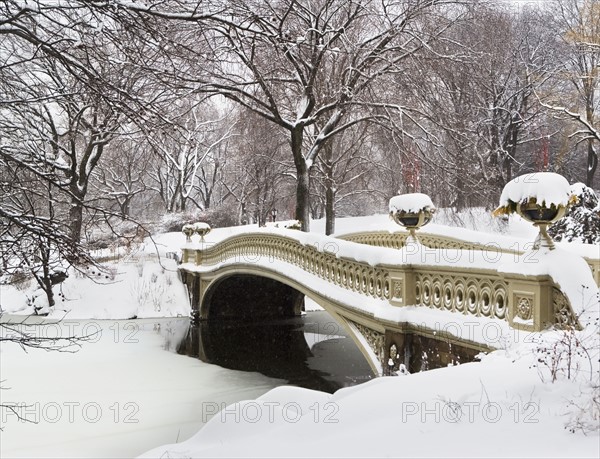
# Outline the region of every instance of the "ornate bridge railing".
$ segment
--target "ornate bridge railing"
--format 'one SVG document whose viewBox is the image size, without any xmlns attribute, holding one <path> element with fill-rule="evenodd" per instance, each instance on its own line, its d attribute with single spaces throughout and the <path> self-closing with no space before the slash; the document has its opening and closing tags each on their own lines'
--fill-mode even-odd
<svg viewBox="0 0 600 459">
<path fill-rule="evenodd" d="M 425 246 L 434 249 L 452 249 L 473 250 L 491 253 L 499 253 L 523 255 L 526 251 L 508 247 L 504 247 L 495 242 L 491 243 L 478 243 L 442 235 L 434 234 L 421 230 L 419 233 L 419 241 Z M 400 249 L 404 247 L 408 236 L 408 232 L 371 231 L 367 232 L 360 232 L 345 234 L 337 237 L 340 239 L 377 247 L 383 247 L 396 249 Z M 600 286 L 600 257 L 584 257 L 590 268 L 597 285 Z"/>
<path fill-rule="evenodd" d="M 418 255 L 401 256 L 399 252 L 385 247 L 400 248 L 403 241 L 401 237 L 384 232 L 344 236 L 353 242 L 281 229 L 279 232 L 265 231 L 232 236 L 216 244 L 188 245 L 184 247 L 181 270 L 189 272 L 215 272 L 222 264 L 249 263 L 262 264 L 277 261 L 296 267 L 331 284 L 362 297 L 376 299 L 397 307 L 417 305 L 467 315 L 505 320 L 514 328 L 539 331 L 550 325 L 578 325 L 568 300 L 547 275 L 538 276 L 501 272 L 480 253 L 471 253 L 465 256 L 466 251 L 445 252 L 449 259 L 433 261 L 421 260 Z M 422 237 L 423 244 L 445 247 L 441 242 Z M 357 243 L 374 245 L 368 251 Z"/>
</svg>

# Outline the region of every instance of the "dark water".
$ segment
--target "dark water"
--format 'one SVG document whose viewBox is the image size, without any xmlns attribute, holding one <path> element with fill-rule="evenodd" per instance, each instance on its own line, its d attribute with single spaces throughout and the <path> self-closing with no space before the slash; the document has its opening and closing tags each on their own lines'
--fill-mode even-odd
<svg viewBox="0 0 600 459">
<path fill-rule="evenodd" d="M 343 387 L 359 384 L 375 377 L 366 359 L 342 326 L 324 311 L 314 311 L 300 317 L 281 319 L 264 319 L 256 322 L 245 320 L 212 320 L 190 328 L 187 337 L 178 345 L 177 353 L 199 358 L 204 361 L 230 369 L 261 373 L 265 376 L 287 380 L 288 384 L 331 393 Z"/>
</svg>

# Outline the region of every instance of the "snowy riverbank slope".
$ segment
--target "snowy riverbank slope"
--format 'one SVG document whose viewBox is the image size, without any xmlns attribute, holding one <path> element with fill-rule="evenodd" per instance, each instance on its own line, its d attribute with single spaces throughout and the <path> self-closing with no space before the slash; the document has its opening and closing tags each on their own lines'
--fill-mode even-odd
<svg viewBox="0 0 600 459">
<path fill-rule="evenodd" d="M 473 363 L 404 376 L 379 378 L 355 387 L 341 389 L 332 395 L 290 387 L 274 389 L 258 399 L 233 404 L 215 416 L 191 440 L 154 449 L 141 456 L 147 458 L 256 457 L 501 457 L 553 458 L 558 457 L 598 457 L 600 450 L 597 430 L 584 435 L 578 430 L 572 434 L 564 424 L 584 418 L 578 405 L 589 402 L 591 388 L 583 381 L 558 381 L 553 384 L 541 380 L 537 368 L 530 368 L 535 359 L 533 354 L 514 349 L 490 354 L 479 363 Z"/>
</svg>

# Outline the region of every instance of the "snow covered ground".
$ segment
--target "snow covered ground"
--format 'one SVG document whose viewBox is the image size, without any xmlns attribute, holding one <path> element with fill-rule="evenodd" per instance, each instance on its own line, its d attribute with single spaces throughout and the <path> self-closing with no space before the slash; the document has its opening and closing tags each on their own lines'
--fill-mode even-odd
<svg viewBox="0 0 600 459">
<path fill-rule="evenodd" d="M 177 253 L 186 240 L 182 233 L 168 233 L 147 240 L 130 252 L 122 251 L 116 254 L 110 251 L 100 253 L 96 256 L 112 258 L 102 263 L 101 269 L 91 267 L 84 274 L 70 268 L 68 278 L 62 283 L 54 288 L 56 305 L 49 310 L 43 293 L 32 280 L 20 286 L 0 285 L 0 311 L 13 314 L 28 315 L 33 314 L 33 304 L 45 306 L 44 312 L 49 312 L 48 317 L 56 319 L 120 319 L 166 317 L 189 317 L 188 297 L 185 288 L 179 280 L 176 260 L 168 257 L 168 254 Z"/>
<path fill-rule="evenodd" d="M 32 410 L 46 419 L 38 425 L 11 422 L 1 434 L 1 457 L 129 457 L 144 453 L 142 457 L 275 457 L 305 456 L 382 457 L 600 457 L 600 395 L 598 391 L 598 318 L 582 333 L 516 334 L 497 351 L 483 357 L 480 362 L 405 376 L 380 378 L 358 386 L 339 390 L 333 395 L 286 386 L 269 391 L 279 383 L 259 375 L 232 372 L 165 351 L 165 332 L 174 340 L 182 332 L 177 320 L 155 331 L 155 321 L 137 322 L 115 319 L 188 316 L 187 295 L 176 277 L 174 260 L 154 255 L 177 251 L 186 241 L 181 233 L 171 233 L 154 237 L 155 244 L 146 243 L 137 255 L 108 265 L 113 276 L 97 284 L 73 273 L 62 286 L 64 298 L 49 316 L 56 319 L 64 316 L 81 329 L 89 323 L 87 331 L 101 331 L 97 343 L 85 343 L 79 353 L 67 354 L 31 351 L 27 354 L 15 346 L 3 344 L 0 351 L 3 385 L 13 389 L 0 391 L 2 402 L 40 403 Z M 494 241 L 501 245 L 533 241 L 537 230 L 515 216 L 503 227 L 482 210 L 459 216 L 440 210 L 426 230 L 477 241 Z M 372 229 L 398 231 L 398 227 L 384 215 L 337 220 L 336 234 Z M 20 290 L 2 285 L 0 291 L 1 310 L 23 315 L 32 312 L 26 297 L 34 295 L 34 285 Z M 208 243 L 249 228 L 214 229 L 206 238 Z M 593 246 L 558 245 L 580 255 L 596 256 Z M 222 405 L 241 400 L 213 417 L 202 429 L 202 423 Z M 324 221 L 314 221 L 311 230 L 323 234 Z M 62 416 L 55 422 L 48 422 L 59 406 Z M 92 422 L 98 407 L 103 411 L 98 421 Z M 572 269 L 557 260 L 559 271 Z M 127 342 L 133 331 L 136 344 Z M 307 309 L 319 307 L 309 301 Z M 124 418 L 140 420 L 126 424 Z"/>
<path fill-rule="evenodd" d="M 28 405 L 19 412 L 34 423 L 18 421 L 15 415 L 6 410 L 1 410 L 0 458 L 111 458 L 135 457 L 154 445 L 176 442 L 189 437 L 205 423 L 213 407 L 259 396 L 283 382 L 259 374 L 232 371 L 185 356 L 178 355 L 167 349 L 183 337 L 189 324 L 188 319 L 122 321 L 118 320 L 70 320 L 40 328 L 33 325 L 37 319 L 31 317 L 24 329 L 37 336 L 93 335 L 76 353 L 52 352 L 36 349 L 25 351 L 12 343 L 4 343 L 0 348 L 0 368 L 3 382 L 0 394 L 2 404 Z M 15 315 L 4 319 L 20 320 Z"/>
<path fill-rule="evenodd" d="M 285 387 L 274 389 L 258 399 L 237 403 L 216 416 L 191 439 L 185 442 L 160 447 L 143 454 L 143 458 L 236 457 L 504 457 L 598 457 L 600 451 L 597 431 L 586 436 L 578 432 L 574 434 L 564 428 L 564 421 L 575 408 L 568 406 L 578 388 L 571 382 L 542 384 L 536 369 L 529 369 L 530 360 L 511 351 L 501 351 L 488 356 L 480 363 L 474 363 L 399 377 L 382 377 L 355 387 L 341 389 L 332 395 L 297 388 Z"/>
</svg>

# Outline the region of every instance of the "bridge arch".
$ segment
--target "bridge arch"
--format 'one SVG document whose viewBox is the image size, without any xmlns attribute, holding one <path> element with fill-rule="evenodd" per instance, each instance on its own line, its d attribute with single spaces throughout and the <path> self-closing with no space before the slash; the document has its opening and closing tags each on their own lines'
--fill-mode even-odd
<svg viewBox="0 0 600 459">
<path fill-rule="evenodd" d="M 304 298 L 308 297 L 318 304 L 341 326 L 345 329 L 363 355 L 375 374 L 381 374 L 381 357 L 374 352 L 369 345 L 361 336 L 362 330 L 357 329 L 353 321 L 337 312 L 344 306 L 310 288 L 300 280 L 271 269 L 262 264 L 235 264 L 237 265 L 223 267 L 215 271 L 201 274 L 200 285 L 196 286 L 199 292 L 198 305 L 199 317 L 200 321 L 207 321 L 217 318 L 236 318 L 243 319 L 256 316 L 252 315 L 252 311 L 257 309 L 254 305 L 244 312 L 244 308 L 232 309 L 232 305 L 225 304 L 224 300 L 236 295 L 232 287 L 237 285 L 242 287 L 254 284 L 265 288 L 264 293 L 272 295 L 277 298 L 275 309 L 261 317 L 289 317 L 301 314 Z M 288 299 L 291 307 L 278 307 L 277 302 Z M 261 295 L 249 299 L 253 301 L 260 299 Z M 382 326 L 381 337 L 385 333 Z M 260 302 L 258 310 L 260 316 Z M 357 316 L 356 321 L 361 321 Z M 188 280 L 188 284 L 194 284 Z"/>
<path fill-rule="evenodd" d="M 309 297 L 320 305 L 332 316 L 336 316 L 335 307 L 331 300 L 314 291 L 299 280 L 263 266 L 238 264 L 234 266 L 228 266 L 211 273 L 203 273 L 201 277 L 200 294 L 198 300 L 199 319 L 204 320 L 221 317 L 235 318 L 236 314 L 229 314 L 224 311 L 217 311 L 218 306 L 225 306 L 222 300 L 238 296 L 243 298 L 246 294 L 250 294 L 249 289 L 254 288 L 258 298 L 264 296 L 276 299 L 290 299 L 294 307 L 277 311 L 256 311 L 259 315 L 275 317 L 281 316 L 300 315 L 302 309 L 304 297 Z M 238 317 L 245 317 L 245 312 L 240 308 Z M 246 290 L 225 290 L 237 286 Z M 225 294 L 225 298 L 220 295 Z"/>
<path fill-rule="evenodd" d="M 300 315 L 304 302 L 304 294 L 287 283 L 264 274 L 244 273 L 237 269 L 235 273 L 226 273 L 213 280 L 207 287 L 205 292 L 202 296 L 200 309 L 202 319 L 217 319 L 280 318 L 296 316 Z"/>
<path fill-rule="evenodd" d="M 274 295 L 281 299 L 288 298 L 292 307 L 277 308 L 266 314 L 261 314 L 259 301 L 256 307 L 249 309 L 265 317 L 283 317 L 300 314 L 305 296 L 310 298 L 325 309 L 339 325 L 345 329 L 365 358 L 374 373 L 380 375 L 388 373 L 387 363 L 390 357 L 390 350 L 394 345 L 398 351 L 398 360 L 393 367 L 396 371 L 402 361 L 401 356 L 405 354 L 411 358 L 405 360 L 407 368 L 417 368 L 421 363 L 413 364 L 413 360 L 421 354 L 424 347 L 428 347 L 428 351 L 434 349 L 430 354 L 451 354 L 446 348 L 438 349 L 438 344 L 464 350 L 468 356 L 467 361 L 482 350 L 488 350 L 487 346 L 460 342 L 448 335 L 412 327 L 406 323 L 397 324 L 376 318 L 371 314 L 339 302 L 325 295 L 305 279 L 292 273 L 287 274 L 272 268 L 272 264 L 267 260 L 258 258 L 255 263 L 238 262 L 234 264 L 214 265 L 210 268 L 201 272 L 188 271 L 184 279 L 189 288 L 193 309 L 198 312 L 197 318 L 202 322 L 210 322 L 215 318 L 245 318 L 254 317 L 251 312 L 247 313 L 241 308 L 225 304 L 222 295 L 239 302 L 238 298 L 241 282 L 245 287 L 257 283 L 264 287 L 267 294 Z M 414 336 L 429 340 L 423 345 L 415 341 Z M 217 310 L 224 306 L 223 312 Z"/>
<path fill-rule="evenodd" d="M 383 365 L 390 359 L 390 350 L 394 348 L 398 349 L 398 360 L 395 364 L 394 371 L 403 360 L 411 370 L 421 368 L 423 349 L 433 355 L 445 354 L 445 358 L 453 359 L 452 347 L 469 361 L 479 352 L 481 348 L 462 347 L 460 343 L 445 341 L 438 336 L 404 326 L 392 330 L 390 326 L 379 325 L 372 317 L 367 317 L 359 311 L 349 311 L 348 307 L 333 300 L 312 289 L 299 279 L 268 268 L 264 264 L 238 265 L 219 268 L 215 271 L 202 273 L 199 300 L 200 317 L 205 336 L 199 338 L 205 361 L 211 361 L 210 350 L 221 345 L 223 337 L 209 331 L 210 325 L 216 319 L 236 319 L 241 320 L 282 318 L 300 315 L 304 298 L 308 297 L 324 308 L 339 326 L 343 327 L 356 345 L 375 374 L 386 374 L 389 369 Z M 243 295 L 244 290 L 259 291 L 258 295 Z M 411 357 L 404 361 L 404 354 Z M 268 302 L 267 309 L 263 308 Z"/>
</svg>

